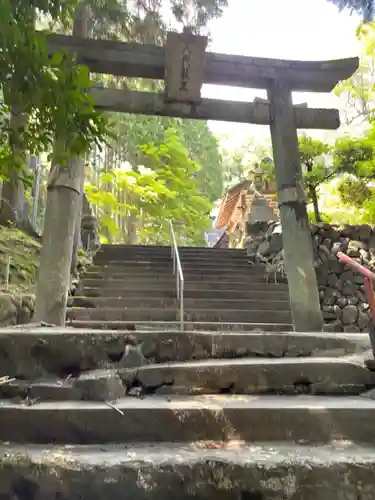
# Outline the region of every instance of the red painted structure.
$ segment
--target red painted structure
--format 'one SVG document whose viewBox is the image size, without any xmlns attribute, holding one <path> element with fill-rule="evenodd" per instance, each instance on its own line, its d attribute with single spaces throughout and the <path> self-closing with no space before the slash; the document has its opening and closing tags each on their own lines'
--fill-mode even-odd
<svg viewBox="0 0 375 500">
<path fill-rule="evenodd" d="M 364 276 L 364 286 L 371 314 L 371 320 L 369 327 L 369 331 L 373 354 L 375 359 L 375 300 L 373 286 L 375 282 L 375 274 L 342 252 L 338 252 L 337 255 L 338 259 L 344 264 L 351 266 L 354 270 Z"/>
</svg>

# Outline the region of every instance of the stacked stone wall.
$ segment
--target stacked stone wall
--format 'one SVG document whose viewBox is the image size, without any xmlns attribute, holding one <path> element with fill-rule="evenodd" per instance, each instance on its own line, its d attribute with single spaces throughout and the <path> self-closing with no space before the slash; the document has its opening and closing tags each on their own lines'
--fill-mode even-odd
<svg viewBox="0 0 375 500">
<path fill-rule="evenodd" d="M 368 225 L 346 225 L 342 226 L 320 223 L 311 227 L 314 256 L 314 264 L 316 271 L 322 310 L 325 323 L 325 330 L 351 332 L 367 332 L 370 319 L 369 307 L 364 289 L 364 278 L 350 267 L 339 262 L 337 254 L 340 250 L 375 273 L 375 228 Z M 283 251 L 282 234 L 280 222 L 258 222 L 248 225 L 248 236 L 246 244 L 247 252 L 250 258 L 267 262 L 266 268 L 273 274 L 273 269 L 282 269 L 283 257 Z M 277 279 L 281 281 L 283 277 L 278 274 Z"/>
</svg>

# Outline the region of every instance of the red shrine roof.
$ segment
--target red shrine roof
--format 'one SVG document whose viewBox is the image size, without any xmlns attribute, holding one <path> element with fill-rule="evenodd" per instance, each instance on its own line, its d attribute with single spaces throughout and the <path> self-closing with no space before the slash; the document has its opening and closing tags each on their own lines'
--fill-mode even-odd
<svg viewBox="0 0 375 500">
<path fill-rule="evenodd" d="M 248 180 L 244 180 L 229 189 L 224 195 L 220 206 L 215 225 L 215 228 L 220 229 L 227 226 L 229 234 L 236 226 L 243 218 L 244 214 L 250 207 L 254 197 L 255 193 L 252 188 L 252 181 Z M 269 207 L 276 212 L 277 206 L 276 197 L 274 193 L 262 194 L 267 199 Z"/>
</svg>

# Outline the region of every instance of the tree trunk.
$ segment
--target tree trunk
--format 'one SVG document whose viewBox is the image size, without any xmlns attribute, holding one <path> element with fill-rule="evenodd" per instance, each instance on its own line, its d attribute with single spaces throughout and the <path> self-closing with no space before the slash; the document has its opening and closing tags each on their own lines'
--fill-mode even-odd
<svg viewBox="0 0 375 500">
<path fill-rule="evenodd" d="M 10 225 L 18 227 L 23 225 L 25 212 L 26 198 L 24 185 L 20 177 L 18 169 L 13 169 L 10 174 L 9 179 L 4 182 L 2 187 L 0 211 L 0 225 L 10 226 Z M 10 128 L 12 129 L 14 136 L 13 144 L 11 145 L 15 154 L 19 153 L 21 156 L 20 161 L 22 161 L 23 153 L 17 141 L 18 132 L 26 125 L 28 119 L 27 115 L 23 114 L 13 107 L 10 122 Z"/>
<path fill-rule="evenodd" d="M 322 218 L 321 218 L 319 206 L 317 193 L 315 188 L 311 187 L 313 188 L 310 188 L 310 197 L 312 201 L 314 213 L 315 222 L 317 223 L 322 222 Z"/>
<path fill-rule="evenodd" d="M 58 165 L 52 165 L 48 182 L 47 203 L 43 234 L 39 273 L 36 292 L 36 301 L 34 318 L 36 322 L 43 321 L 51 324 L 60 325 L 65 325 L 66 306 L 70 282 L 70 271 L 74 234 L 75 218 L 78 211 L 82 173 L 84 162 L 80 159 L 75 158 L 70 161 L 68 167 L 62 167 Z"/>
<path fill-rule="evenodd" d="M 137 244 L 137 216 L 136 212 L 132 211 L 131 211 L 128 216 L 127 223 L 128 245 L 133 245 Z"/>
<path fill-rule="evenodd" d="M 37 229 L 37 218 L 39 199 L 39 193 L 41 173 L 41 169 L 40 160 L 38 156 L 32 156 L 30 162 L 31 160 L 32 167 L 34 171 L 34 180 L 31 195 L 32 199 L 31 222 L 32 226 Z"/>
</svg>

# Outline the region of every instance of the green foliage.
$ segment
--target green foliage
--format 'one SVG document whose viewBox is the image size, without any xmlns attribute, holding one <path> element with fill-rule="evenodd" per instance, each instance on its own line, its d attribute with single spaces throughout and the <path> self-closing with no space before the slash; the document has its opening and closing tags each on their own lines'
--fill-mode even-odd
<svg viewBox="0 0 375 500">
<path fill-rule="evenodd" d="M 368 134 L 360 138 L 345 137 L 336 141 L 333 153 L 335 167 L 344 173 L 351 174 L 360 177 L 370 179 L 373 175 L 375 171 L 374 156 L 374 144 L 372 134 Z"/>
<path fill-rule="evenodd" d="M 309 172 L 313 167 L 315 162 L 318 157 L 326 155 L 330 149 L 329 145 L 319 140 L 314 139 L 308 136 L 300 136 L 299 139 L 299 147 L 301 163 L 306 167 Z"/>
<path fill-rule="evenodd" d="M 111 235 L 115 240 L 124 239 L 127 224 L 118 221 L 122 218 L 131 217 L 136 224 L 139 240 L 143 243 L 164 243 L 170 239 L 166 222 L 169 218 L 176 226 L 177 239 L 183 244 L 204 244 L 204 232 L 209 226 L 209 214 L 212 207 L 208 199 L 202 196 L 198 188 L 197 175 L 200 169 L 199 164 L 190 158 L 188 150 L 174 129 L 168 127 L 165 131 L 161 142 L 151 141 L 138 148 L 138 158 L 142 163 L 134 163 L 126 169 L 113 169 L 109 172 L 100 175 L 100 184 L 116 186 L 116 192 L 109 190 L 105 191 L 94 184 L 86 187 L 88 199 L 98 207 L 102 232 Z"/>
<path fill-rule="evenodd" d="M 374 179 L 375 169 L 374 133 L 371 131 L 363 137 L 359 138 L 352 138 L 346 137 L 337 141 L 334 150 L 334 163 L 336 168 L 339 172 L 344 174 L 340 179 L 337 185 L 337 191 L 339 195 L 341 203 L 346 207 L 353 207 L 358 209 L 359 223 L 365 221 L 375 223 L 375 213 L 374 192 L 369 183 Z"/>
<path fill-rule="evenodd" d="M 349 176 L 347 177 L 343 177 L 340 181 L 337 188 L 341 199 L 343 203 L 349 205 L 353 205 L 359 207 L 363 206 L 364 202 L 370 198 L 371 194 L 371 190 L 368 186 L 368 183 L 363 179 Z"/>
<path fill-rule="evenodd" d="M 39 242 L 28 236 L 24 233 L 14 228 L 6 228 L 2 227 L 0 230 L 0 282 L 2 282 L 5 274 L 5 268 L 9 259 L 10 267 L 10 283 L 16 287 L 23 286 L 29 289 L 35 282 L 39 261 L 39 254 L 41 246 Z"/>
<path fill-rule="evenodd" d="M 306 191 L 309 200 L 313 205 L 315 223 L 323 221 L 319 206 L 319 186 L 328 181 L 336 173 L 327 167 L 325 157 L 330 152 L 330 147 L 325 143 L 319 140 L 314 139 L 308 136 L 301 136 L 299 139 L 299 148 L 301 163 Z"/>
<path fill-rule="evenodd" d="M 328 0 L 337 6 L 341 10 L 347 8 L 352 12 L 356 12 L 362 15 L 364 21 L 371 21 L 375 14 L 375 4 L 374 0 Z"/>
<path fill-rule="evenodd" d="M 183 141 L 189 152 L 191 158 L 200 164 L 200 168 L 196 178 L 200 192 L 203 194 L 212 202 L 218 199 L 221 195 L 223 191 L 223 160 L 219 148 L 219 141 L 209 129 L 207 122 L 196 120 L 176 120 L 171 120 L 171 125 L 176 131 Z"/>
<path fill-rule="evenodd" d="M 27 151 L 32 154 L 41 151 L 51 149 L 57 137 L 60 146 L 59 161 L 63 163 L 68 155 L 80 155 L 86 152 L 91 143 L 102 139 L 108 131 L 106 119 L 102 114 L 94 109 L 93 102 L 88 93 L 90 86 L 88 71 L 85 67 L 78 65 L 75 59 L 63 52 L 55 54 L 49 58 L 45 32 L 35 32 L 34 25 L 35 11 L 43 15 L 48 15 L 65 23 L 67 17 L 72 15 L 74 4 L 68 1 L 39 0 L 14 2 L 10 0 L 0 0 L 1 19 L 0 24 L 0 93 L 3 99 L 0 123 L 0 138 L 3 151 L 3 175 L 7 175 L 10 168 L 18 168 L 25 158 L 14 158 Z M 22 112 L 29 116 L 28 124 L 9 129 L 10 111 Z M 6 147 L 8 134 L 11 147 Z"/>
<path fill-rule="evenodd" d="M 375 21 L 370 24 L 362 24 L 357 31 L 357 36 L 360 42 L 361 46 L 360 64 L 358 69 L 352 77 L 339 83 L 335 90 L 335 95 L 347 98 L 347 105 L 345 110 L 346 120 L 348 124 L 357 120 L 366 121 L 373 119 L 375 98 L 375 60 L 374 56 L 375 50 Z"/>
<path fill-rule="evenodd" d="M 249 177 L 255 166 L 261 164 L 266 178 L 270 180 L 274 178 L 274 167 L 272 162 L 268 163 L 263 160 L 266 158 L 272 158 L 272 149 L 269 142 L 257 142 L 254 137 L 250 137 L 244 144 L 231 150 L 223 149 L 223 180 L 226 187 L 231 187 Z"/>
<path fill-rule="evenodd" d="M 158 143 L 163 140 L 165 130 L 173 128 L 189 152 L 189 156 L 200 164 L 201 168 L 197 174 L 197 181 L 200 191 L 212 201 L 216 200 L 221 194 L 223 190 L 223 167 L 218 140 L 210 130 L 206 122 L 197 120 L 184 120 L 176 118 L 139 116 L 135 115 L 113 113 L 110 118 L 117 137 L 111 142 L 111 147 L 122 160 L 126 160 L 133 164 L 138 162 L 140 158 L 140 146 L 145 143 L 154 141 Z"/>
</svg>

